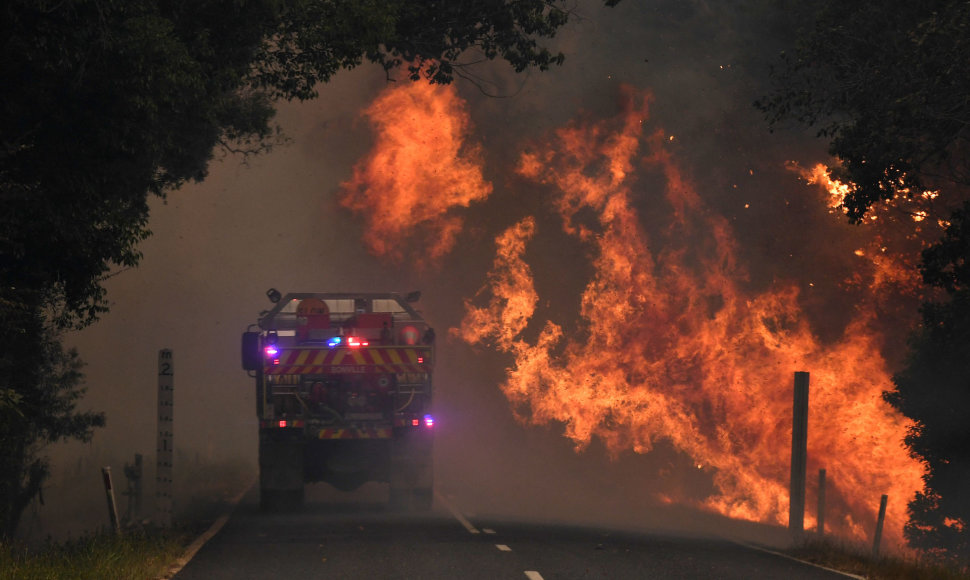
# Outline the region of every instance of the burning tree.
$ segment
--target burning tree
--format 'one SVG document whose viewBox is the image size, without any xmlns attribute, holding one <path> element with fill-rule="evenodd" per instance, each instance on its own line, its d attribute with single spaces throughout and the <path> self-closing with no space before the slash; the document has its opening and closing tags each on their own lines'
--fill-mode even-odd
<svg viewBox="0 0 970 580">
<path fill-rule="evenodd" d="M 970 56 L 970 5 L 956 0 L 917 3 L 898 1 L 876 3 L 830 1 L 821 3 L 813 19 L 808 17 L 794 50 L 782 55 L 780 65 L 773 73 L 775 93 L 756 102 L 773 126 L 792 120 L 817 128 L 818 135 L 830 141 L 829 152 L 841 162 L 834 175 L 848 187 L 842 206 L 851 221 L 860 221 L 877 202 L 915 196 L 926 190 L 944 190 L 948 196 L 965 197 L 970 183 L 970 167 L 966 153 L 970 128 L 970 83 L 961 64 Z"/>
<path fill-rule="evenodd" d="M 967 153 L 970 124 L 970 81 L 962 65 L 970 58 L 970 3 L 950 0 L 917 3 L 898 1 L 875 3 L 829 1 L 819 5 L 815 20 L 809 19 L 794 50 L 783 57 L 775 74 L 776 92 L 757 103 L 774 126 L 791 119 L 818 128 L 818 135 L 830 141 L 829 152 L 839 160 L 839 167 L 831 173 L 846 187 L 839 205 L 853 223 L 872 218 L 878 206 L 922 198 L 941 200 L 942 209 L 913 212 L 914 220 L 931 219 L 946 229 L 942 239 L 923 250 L 920 268 L 925 284 L 946 294 L 927 300 L 922 307 L 922 323 L 913 336 L 905 368 L 894 376 L 895 389 L 885 394 L 886 400 L 915 422 L 905 440 L 914 457 L 926 462 L 925 486 L 909 504 L 910 520 L 905 533 L 913 546 L 930 551 L 942 550 L 968 558 L 970 512 L 965 487 L 970 467 L 966 424 L 970 418 L 967 396 L 970 390 L 967 346 L 970 342 L 966 259 L 970 254 L 966 219 L 970 206 L 961 204 L 970 196 L 970 158 Z"/>
</svg>

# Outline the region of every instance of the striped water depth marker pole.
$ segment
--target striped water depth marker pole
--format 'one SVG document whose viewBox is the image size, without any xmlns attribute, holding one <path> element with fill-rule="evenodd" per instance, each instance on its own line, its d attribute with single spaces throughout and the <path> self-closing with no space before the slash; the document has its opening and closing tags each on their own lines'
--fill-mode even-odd
<svg viewBox="0 0 970 580">
<path fill-rule="evenodd" d="M 173 433 L 174 399 L 174 366 L 172 349 L 163 349 L 159 351 L 158 366 L 158 426 L 156 456 L 156 524 L 162 526 L 170 526 L 172 522 L 173 500 L 172 482 L 173 478 Z"/>
</svg>

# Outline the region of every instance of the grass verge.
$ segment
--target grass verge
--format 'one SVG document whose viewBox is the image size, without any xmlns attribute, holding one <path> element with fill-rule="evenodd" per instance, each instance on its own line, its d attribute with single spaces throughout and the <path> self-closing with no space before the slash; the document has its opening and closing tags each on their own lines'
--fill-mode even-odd
<svg viewBox="0 0 970 580">
<path fill-rule="evenodd" d="M 228 461 L 215 465 L 185 460 L 183 470 L 193 476 L 177 483 L 175 525 L 169 529 L 135 524 L 120 535 L 104 530 L 62 542 L 49 541 L 41 546 L 0 542 L 0 580 L 153 580 L 168 578 L 170 571 L 183 555 L 187 547 L 221 515 L 231 509 L 233 500 L 253 479 L 251 466 L 237 461 Z"/>
<path fill-rule="evenodd" d="M 822 566 L 860 576 L 873 580 L 970 580 L 970 571 L 947 566 L 938 563 L 889 555 L 873 558 L 870 552 L 860 547 L 829 540 L 817 540 L 813 539 L 783 551 L 790 556 Z"/>
<path fill-rule="evenodd" d="M 123 534 L 100 533 L 59 544 L 49 544 L 39 549 L 30 549 L 14 544 L 0 544 L 0 580 L 43 580 L 64 579 L 93 580 L 145 580 L 165 577 L 168 571 L 181 555 L 186 546 L 194 537 L 193 531 L 172 529 L 127 532 Z"/>
</svg>

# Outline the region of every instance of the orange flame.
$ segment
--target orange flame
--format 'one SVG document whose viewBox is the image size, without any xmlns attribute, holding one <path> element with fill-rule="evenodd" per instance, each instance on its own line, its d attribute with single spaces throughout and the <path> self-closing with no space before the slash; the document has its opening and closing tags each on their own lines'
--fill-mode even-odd
<svg viewBox="0 0 970 580">
<path fill-rule="evenodd" d="M 364 112 L 376 131 L 375 144 L 368 156 L 354 167 L 352 179 L 342 185 L 339 204 L 363 217 L 366 225 L 365 242 L 371 252 L 380 257 L 400 261 L 407 242 L 416 242 L 427 248 L 426 253 L 415 258 L 419 262 L 435 262 L 452 248 L 464 222 L 453 210 L 487 198 L 493 187 L 482 176 L 481 146 L 467 141 L 471 130 L 470 118 L 454 87 L 407 82 L 384 91 Z"/>
<path fill-rule="evenodd" d="M 901 197 L 891 201 L 874 205 L 864 226 L 871 229 L 866 247 L 854 250 L 854 254 L 868 262 L 866 276 L 857 273 L 844 282 L 846 287 L 866 287 L 874 301 L 884 306 L 898 296 L 919 296 L 922 291 L 920 277 L 915 263 L 920 250 L 942 233 L 943 226 L 939 224 L 921 224 L 930 214 L 928 208 L 938 197 L 938 192 L 924 191 L 921 195 L 909 200 Z M 818 185 L 824 193 L 824 201 L 832 214 L 838 214 L 838 219 L 843 219 L 842 205 L 851 188 L 849 184 L 833 179 L 830 171 L 824 164 L 818 163 L 808 170 L 793 162 L 788 162 L 788 169 L 795 172 L 809 184 Z M 888 251 L 887 242 L 893 240 L 893 251 Z"/>
<path fill-rule="evenodd" d="M 736 244 L 727 220 L 710 212 L 665 148 L 674 141 L 660 131 L 644 137 L 649 98 L 628 90 L 623 111 L 615 120 L 566 126 L 519 158 L 518 175 L 547 187 L 564 232 L 589 248 L 593 273 L 583 292 L 578 314 L 582 331 L 568 334 L 563 324 L 536 316 L 539 300 L 525 250 L 539 228 L 533 215 L 522 219 L 497 237 L 497 254 L 481 296 L 485 306 L 469 299 L 461 326 L 451 331 L 469 344 L 487 344 L 515 358 L 501 387 L 521 421 L 536 424 L 559 423 L 580 450 L 597 437 L 614 455 L 626 450 L 647 454 L 662 440 L 688 455 L 714 482 L 715 492 L 706 498 L 688 497 L 676 488 L 657 496 L 660 503 L 691 503 L 732 517 L 783 524 L 787 522 L 793 371 L 810 370 L 809 471 L 825 468 L 829 477 L 827 529 L 857 538 L 871 537 L 878 497 L 885 492 L 892 498 L 887 516 L 887 537 L 901 541 L 906 503 L 920 487 L 923 466 L 908 456 L 901 442 L 910 424 L 881 401 L 881 392 L 892 385 L 873 322 L 876 301 L 861 306 L 836 343 L 823 344 L 817 339 L 799 304 L 798 289 L 792 284 L 754 293 L 746 289 L 747 275 L 736 259 Z M 356 166 L 340 197 L 340 204 L 366 219 L 366 244 L 377 256 L 400 261 L 407 243 L 424 244 L 429 262 L 449 252 L 463 221 L 454 211 L 486 198 L 493 188 L 482 176 L 481 147 L 469 144 L 470 121 L 454 88 L 410 83 L 386 90 L 365 112 L 377 131 L 374 150 Z M 650 241 L 633 201 L 648 193 L 634 188 L 643 174 L 659 175 L 664 203 L 655 203 L 651 211 L 669 211 L 667 228 Z M 869 246 L 856 254 L 873 262 L 872 290 L 905 283 L 902 265 Z M 811 507 L 805 524 L 815 525 Z"/>
<path fill-rule="evenodd" d="M 872 205 L 866 218 L 868 224 L 881 219 L 895 220 L 899 217 L 889 213 L 894 211 L 918 224 L 928 218 L 931 214 L 948 215 L 948 211 L 940 211 L 939 192 L 934 190 L 924 190 L 917 193 L 900 180 L 895 190 L 896 197 Z M 843 205 L 846 197 L 854 187 L 851 182 L 847 183 L 832 178 L 830 169 L 822 163 L 815 164 L 811 169 L 807 169 L 792 161 L 787 164 L 789 170 L 796 172 L 808 183 L 819 185 L 828 195 L 826 203 L 831 213 L 841 213 L 845 210 Z M 940 232 L 931 227 L 929 233 L 937 237 Z M 945 222 L 937 224 L 941 230 L 946 227 Z M 922 231 L 923 227 L 917 227 L 913 229 L 917 233 Z"/>
<path fill-rule="evenodd" d="M 789 169 L 796 171 L 810 184 L 818 184 L 824 188 L 830 195 L 828 202 L 829 211 L 833 213 L 841 209 L 846 196 L 850 193 L 850 189 L 849 185 L 842 182 L 831 177 L 830 171 L 824 164 L 818 163 L 813 166 L 811 170 L 802 169 L 797 163 L 791 162 L 788 165 Z"/>
<path fill-rule="evenodd" d="M 498 253 L 481 296 L 489 296 L 484 307 L 467 300 L 465 319 L 453 333 L 471 344 L 491 344 L 515 358 L 501 387 L 521 420 L 534 424 L 558 423 L 581 450 L 596 436 L 615 455 L 626 449 L 645 454 L 663 439 L 688 455 L 712 477 L 716 492 L 705 498 L 661 496 L 658 501 L 690 502 L 735 518 L 787 524 L 793 372 L 810 370 L 809 473 L 824 467 L 829 476 L 827 529 L 861 539 L 871 536 L 880 493 L 894 498 L 887 515 L 887 536 L 901 540 L 906 503 L 921 486 L 922 465 L 909 457 L 901 442 L 910 424 L 881 400 L 881 392 L 892 386 L 870 313 L 862 308 L 835 344 L 820 344 L 799 306 L 797 287 L 784 286 L 753 294 L 745 290 L 746 274 L 736 261 L 734 239 L 727 220 L 710 212 L 664 148 L 669 142 L 660 131 L 644 138 L 649 98 L 627 90 L 624 112 L 615 119 L 593 124 L 572 123 L 521 157 L 517 172 L 525 178 L 548 186 L 565 231 L 590 249 L 594 274 L 585 286 L 579 311 L 583 332 L 568 336 L 559 322 L 535 319 L 538 296 L 524 251 L 537 230 L 532 216 L 522 220 L 497 237 Z M 668 228 L 651 243 L 634 206 L 636 174 L 655 171 L 665 183 L 663 194 L 670 216 Z M 805 523 L 815 525 L 810 506 Z"/>
</svg>

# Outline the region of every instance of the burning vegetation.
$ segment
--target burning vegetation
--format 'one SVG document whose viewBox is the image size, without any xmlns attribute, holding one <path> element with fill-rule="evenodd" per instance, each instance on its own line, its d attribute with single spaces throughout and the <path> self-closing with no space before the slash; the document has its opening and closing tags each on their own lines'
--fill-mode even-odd
<svg viewBox="0 0 970 580">
<path fill-rule="evenodd" d="M 515 170 L 520 180 L 538 187 L 547 197 L 563 234 L 582 248 L 590 263 L 572 271 L 585 276 L 577 312 L 551 312 L 537 287 L 528 249 L 548 221 L 527 214 L 495 236 L 496 255 L 479 294 L 465 301 L 465 316 L 451 334 L 468 344 L 493 350 L 511 358 L 501 387 L 519 421 L 533 425 L 556 424 L 580 451 L 597 438 L 614 456 L 629 451 L 646 454 L 662 441 L 688 456 L 713 482 L 713 493 L 702 498 L 675 489 L 656 497 L 657 502 L 687 504 L 735 518 L 786 525 L 787 520 L 793 372 L 811 371 L 808 471 L 828 470 L 826 530 L 860 540 L 871 536 L 879 493 L 898 499 L 887 512 L 887 535 L 899 543 L 906 518 L 904 505 L 921 487 L 922 465 L 908 455 L 902 441 L 911 424 L 881 399 L 892 383 L 876 322 L 878 299 L 859 304 L 838 340 L 822 342 L 799 303 L 799 288 L 793 283 L 752 291 L 729 221 L 706 205 L 671 153 L 669 136 L 650 126 L 648 94 L 626 87 L 621 112 L 613 119 L 575 121 L 526 148 Z M 451 248 L 462 220 L 451 212 L 490 195 L 477 150 L 467 148 L 468 116 L 453 89 L 413 85 L 390 88 L 367 112 L 378 132 L 373 152 L 356 169 L 343 205 L 375 215 L 392 214 L 407 221 L 370 221 L 364 236 L 377 255 L 395 258 L 401 241 L 427 237 L 426 256 L 439 258 Z M 886 272 L 868 289 L 876 294 L 887 280 L 898 281 L 904 266 L 878 255 L 872 260 Z M 805 525 L 815 526 L 814 510 L 809 508 Z M 643 199 L 649 198 L 650 217 L 642 215 Z M 646 229 L 645 218 L 664 227 Z"/>
<path fill-rule="evenodd" d="M 415 260 L 421 264 L 434 263 L 453 248 L 456 236 L 463 226 L 463 219 L 452 210 L 489 197 L 493 186 L 484 179 L 481 168 L 481 148 L 467 140 L 471 131 L 470 120 L 453 85 L 436 86 L 426 83 L 408 83 L 386 89 L 364 112 L 376 131 L 375 144 L 371 154 L 355 166 L 352 178 L 343 185 L 340 205 L 366 218 L 365 244 L 378 257 L 400 260 L 405 242 L 416 242 L 425 249 Z"/>
</svg>

